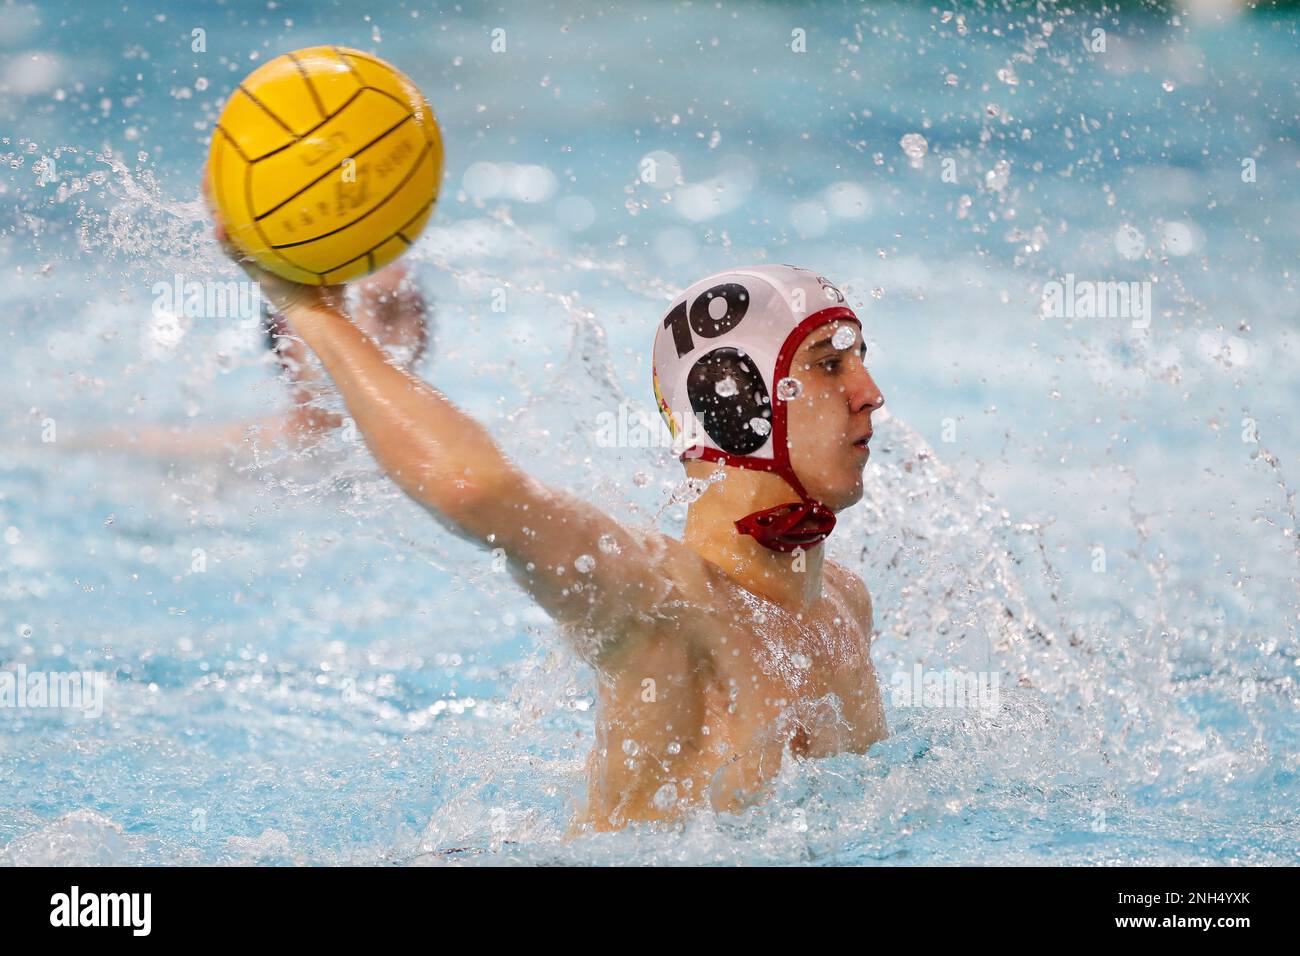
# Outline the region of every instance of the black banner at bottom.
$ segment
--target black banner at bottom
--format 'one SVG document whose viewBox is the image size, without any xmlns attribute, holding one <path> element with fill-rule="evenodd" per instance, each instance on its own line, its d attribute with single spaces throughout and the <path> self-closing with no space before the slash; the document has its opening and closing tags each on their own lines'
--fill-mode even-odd
<svg viewBox="0 0 1300 956">
<path fill-rule="evenodd" d="M 614 920 L 629 928 L 717 920 L 730 941 L 752 935 L 766 942 L 774 920 L 811 929 L 853 924 L 933 942 L 940 939 L 999 940 L 1008 929 L 1025 939 L 1081 942 L 1099 938 L 1230 944 L 1261 940 L 1294 925 L 1295 869 L 975 869 L 596 869 L 456 868 L 256 869 L 13 869 L 0 871 L 0 909 L 15 940 L 32 935 L 76 936 L 78 944 L 113 937 L 115 942 L 244 939 L 306 943 L 376 942 L 376 933 L 464 933 L 469 939 L 529 937 L 559 921 Z M 457 930 L 456 922 L 484 920 L 484 927 Z"/>
</svg>

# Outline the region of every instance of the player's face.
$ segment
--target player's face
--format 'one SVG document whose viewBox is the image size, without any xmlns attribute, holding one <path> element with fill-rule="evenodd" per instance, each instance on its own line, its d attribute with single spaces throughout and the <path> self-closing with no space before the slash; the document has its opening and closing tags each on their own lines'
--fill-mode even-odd
<svg viewBox="0 0 1300 956">
<path fill-rule="evenodd" d="M 856 322 L 836 321 L 813 330 L 802 342 L 792 361 L 790 375 L 800 381 L 802 387 L 799 396 L 787 403 L 787 433 L 791 464 L 810 495 L 838 512 L 861 500 L 863 471 L 870 454 L 868 443 L 872 432 L 871 414 L 883 404 L 884 398 L 864 364 L 866 349 Z M 838 343 L 848 347 L 836 348 L 835 333 L 842 328 L 852 333 L 851 340 L 843 333 Z"/>
</svg>

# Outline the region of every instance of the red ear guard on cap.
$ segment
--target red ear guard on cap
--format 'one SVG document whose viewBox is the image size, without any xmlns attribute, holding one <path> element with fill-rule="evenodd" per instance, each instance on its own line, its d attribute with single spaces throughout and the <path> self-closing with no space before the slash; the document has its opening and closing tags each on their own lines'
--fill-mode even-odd
<svg viewBox="0 0 1300 956">
<path fill-rule="evenodd" d="M 773 459 L 731 454 L 709 447 L 693 446 L 682 455 L 683 459 L 703 459 L 725 465 L 772 472 L 783 477 L 800 497 L 799 501 L 779 505 L 748 514 L 734 523 L 738 533 L 748 535 L 770 550 L 785 553 L 819 544 L 829 536 L 836 523 L 834 511 L 810 497 L 796 475 L 790 462 L 787 440 L 787 401 L 775 395 L 772 403 Z M 808 334 L 817 327 L 839 320 L 859 321 L 851 309 L 840 305 L 818 311 L 801 321 L 784 340 L 778 356 L 773 383 L 788 377 L 795 353 Z"/>
</svg>

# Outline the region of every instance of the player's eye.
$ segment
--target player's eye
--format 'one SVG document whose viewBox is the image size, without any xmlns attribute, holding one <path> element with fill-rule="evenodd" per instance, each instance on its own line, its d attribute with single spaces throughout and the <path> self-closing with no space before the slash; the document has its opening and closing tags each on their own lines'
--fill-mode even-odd
<svg viewBox="0 0 1300 956">
<path fill-rule="evenodd" d="M 829 373 L 834 373 L 840 368 L 840 359 L 836 357 L 825 360 L 818 365 L 820 367 Z"/>
</svg>

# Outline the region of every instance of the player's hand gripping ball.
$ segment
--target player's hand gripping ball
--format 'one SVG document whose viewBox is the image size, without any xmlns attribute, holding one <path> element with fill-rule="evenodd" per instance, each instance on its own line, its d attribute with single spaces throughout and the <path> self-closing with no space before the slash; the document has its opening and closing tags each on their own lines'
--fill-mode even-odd
<svg viewBox="0 0 1300 956">
<path fill-rule="evenodd" d="M 300 49 L 269 61 L 245 78 L 226 103 L 212 138 L 208 162 L 211 195 L 232 243 L 266 270 L 298 283 L 332 285 L 365 276 L 394 260 L 420 235 L 437 199 L 444 164 L 441 135 L 432 110 L 416 86 L 394 67 L 365 53 L 337 46 Z"/>
</svg>

